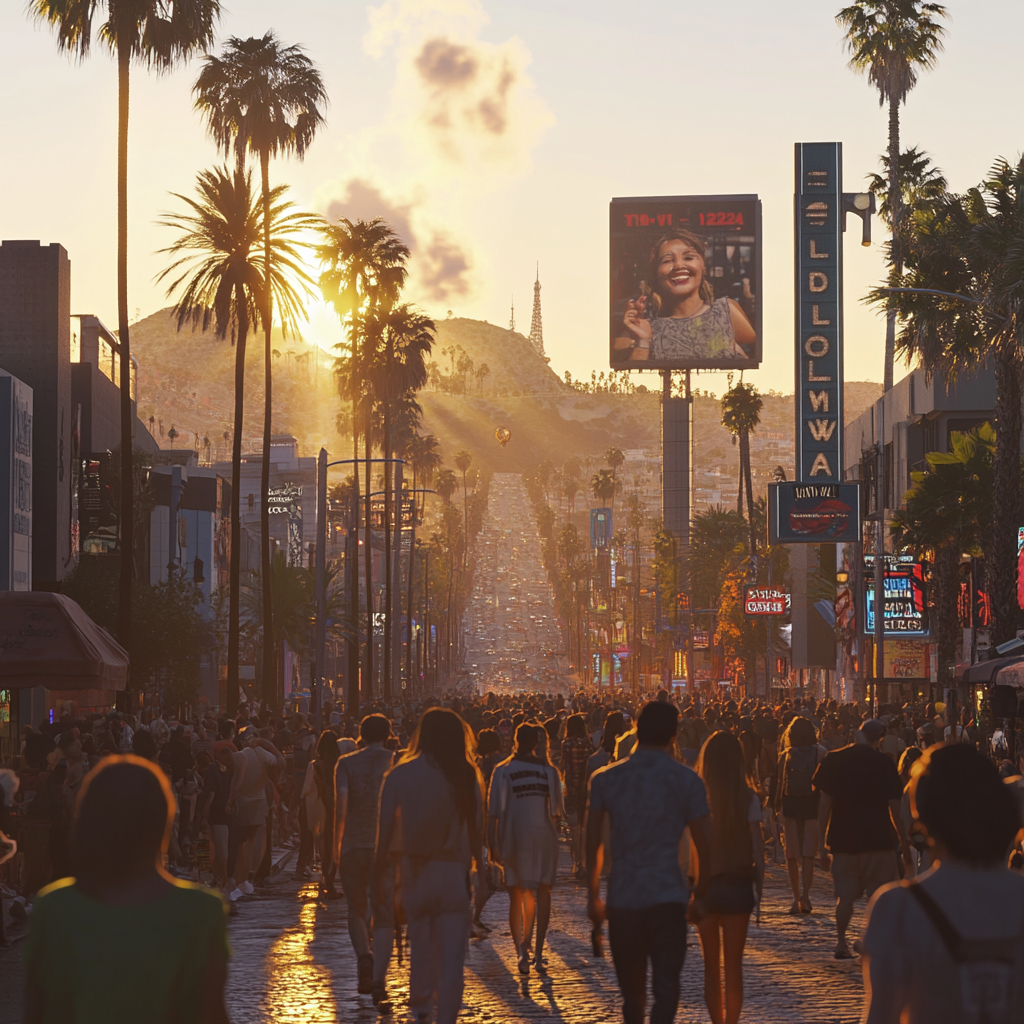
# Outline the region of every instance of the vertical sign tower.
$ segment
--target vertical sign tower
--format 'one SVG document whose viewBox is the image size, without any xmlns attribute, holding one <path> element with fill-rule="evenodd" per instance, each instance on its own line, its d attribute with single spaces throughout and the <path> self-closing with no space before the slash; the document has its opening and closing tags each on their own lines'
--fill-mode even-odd
<svg viewBox="0 0 1024 1024">
<path fill-rule="evenodd" d="M 842 479 L 843 404 L 842 239 L 844 215 L 841 174 L 843 146 L 837 143 L 799 143 L 795 144 L 796 378 L 796 472 L 798 483 L 839 484 Z"/>
</svg>

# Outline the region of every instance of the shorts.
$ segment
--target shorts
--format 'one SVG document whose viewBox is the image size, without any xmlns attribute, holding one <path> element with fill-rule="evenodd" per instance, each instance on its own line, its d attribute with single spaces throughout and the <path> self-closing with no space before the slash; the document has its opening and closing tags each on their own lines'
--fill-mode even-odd
<svg viewBox="0 0 1024 1024">
<path fill-rule="evenodd" d="M 784 817 L 784 841 L 787 860 L 794 860 L 814 857 L 819 853 L 820 830 L 817 818 L 801 819 Z"/>
<path fill-rule="evenodd" d="M 834 883 L 835 896 L 839 899 L 855 900 L 866 894 L 870 898 L 879 887 L 898 879 L 898 867 L 895 852 L 890 850 L 846 853 L 839 852 L 832 855 L 831 873 Z"/>
<path fill-rule="evenodd" d="M 749 915 L 755 908 L 754 881 L 736 876 L 719 875 L 713 877 L 704 898 L 704 910 L 707 915 Z"/>
</svg>

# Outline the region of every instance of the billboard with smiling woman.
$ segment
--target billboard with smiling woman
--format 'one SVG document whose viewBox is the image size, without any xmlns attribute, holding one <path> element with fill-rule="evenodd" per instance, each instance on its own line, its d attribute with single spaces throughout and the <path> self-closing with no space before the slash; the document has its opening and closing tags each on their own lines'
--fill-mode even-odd
<svg viewBox="0 0 1024 1024">
<path fill-rule="evenodd" d="M 613 369 L 751 369 L 760 365 L 762 348 L 761 301 L 760 200 L 754 195 L 696 196 L 613 199 L 610 205 L 610 363 Z"/>
</svg>

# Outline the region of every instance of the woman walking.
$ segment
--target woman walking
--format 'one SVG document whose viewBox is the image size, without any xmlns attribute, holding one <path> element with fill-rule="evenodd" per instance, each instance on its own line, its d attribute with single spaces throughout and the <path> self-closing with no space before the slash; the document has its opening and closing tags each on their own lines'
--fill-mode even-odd
<svg viewBox="0 0 1024 1024">
<path fill-rule="evenodd" d="M 784 735 L 784 750 L 778 761 L 775 810 L 781 811 L 784 827 L 784 845 L 793 899 L 789 914 L 811 913 L 810 891 L 814 872 L 814 860 L 819 848 L 818 808 L 820 796 L 812 787 L 814 772 L 827 753 L 827 749 L 818 743 L 814 725 L 806 718 L 799 716 L 793 718 Z"/>
<path fill-rule="evenodd" d="M 424 714 L 403 760 L 386 774 L 382 788 L 375 866 L 379 892 L 389 864 L 389 853 L 395 840 L 401 853 L 400 878 L 410 946 L 410 1008 L 417 1021 L 429 1021 L 436 1004 L 436 1024 L 454 1024 L 462 1002 L 464 957 L 470 929 L 470 873 L 473 862 L 482 865 L 482 781 L 474 757 L 472 733 L 460 717 L 450 709 L 434 708 Z M 400 839 L 395 833 L 400 818 Z"/>
<path fill-rule="evenodd" d="M 543 948 L 551 913 L 551 888 L 555 880 L 558 856 L 558 835 L 554 821 L 563 815 L 561 783 L 556 769 L 548 763 L 545 751 L 538 756 L 537 749 L 547 736 L 543 728 L 524 723 L 516 731 L 516 752 L 494 770 L 489 799 L 489 847 L 493 861 L 502 866 L 510 895 L 509 921 L 520 973 L 528 976 L 531 963 L 530 951 L 534 922 L 537 927 L 536 947 L 532 962 L 538 973 L 546 973 Z"/>
<path fill-rule="evenodd" d="M 703 746 L 698 764 L 698 772 L 705 784 L 711 812 L 710 884 L 703 899 L 695 899 L 691 913 L 700 935 L 705 968 L 705 1001 L 713 1024 L 737 1024 L 743 1001 L 742 961 L 750 915 L 756 905 L 755 892 L 763 891 L 764 859 L 760 802 L 745 776 L 742 750 L 738 739 L 730 733 L 721 731 L 710 736 Z M 724 999 L 722 982 L 724 964 Z"/>
<path fill-rule="evenodd" d="M 570 846 L 573 876 L 581 881 L 586 879 L 583 854 L 582 829 L 586 808 L 587 784 L 588 779 L 587 762 L 593 751 L 590 739 L 586 736 L 586 723 L 583 714 L 574 714 L 566 721 L 566 738 L 562 743 L 561 756 L 564 784 L 565 809 L 570 828 Z"/>
</svg>

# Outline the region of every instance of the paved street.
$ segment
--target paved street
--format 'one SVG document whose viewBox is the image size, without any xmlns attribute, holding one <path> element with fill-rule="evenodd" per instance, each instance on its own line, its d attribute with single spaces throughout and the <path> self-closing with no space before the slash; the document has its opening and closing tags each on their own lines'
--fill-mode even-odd
<svg viewBox="0 0 1024 1024">
<path fill-rule="evenodd" d="M 552 589 L 546 577 L 541 556 L 540 540 L 532 516 L 528 496 L 519 474 L 495 474 L 490 485 L 487 516 L 479 539 L 475 589 L 466 617 L 466 664 L 480 690 L 543 689 L 549 693 L 558 688 L 556 674 L 564 642 L 558 628 Z"/>
<path fill-rule="evenodd" d="M 328 1024 L 332 1022 L 374 1022 L 379 1018 L 369 997 L 355 993 L 355 963 L 347 935 L 345 900 L 317 903 L 315 886 L 294 884 L 287 869 L 278 875 L 264 895 L 242 901 L 229 929 L 234 954 L 229 974 L 228 1003 L 233 1024 Z M 467 961 L 465 1005 L 459 1022 L 552 1021 L 585 1024 L 622 1019 L 611 959 L 595 960 L 591 955 L 583 885 L 570 881 L 564 869 L 554 892 L 554 910 L 548 950 L 550 977 L 519 977 L 507 928 L 507 897 L 501 892 L 489 902 L 483 917 L 493 928 L 491 938 L 471 942 Z M 862 986 L 858 961 L 836 962 L 832 957 L 831 882 L 815 885 L 813 915 L 790 918 L 785 912 L 789 904 L 781 866 L 771 869 L 760 927 L 751 926 L 745 965 L 746 993 L 745 1022 L 853 1023 L 859 1019 Z M 702 998 L 702 968 L 697 938 L 691 933 L 679 1020 L 683 1024 L 708 1021 Z M 0 1024 L 19 1021 L 22 983 L 18 946 L 0 952 Z M 407 961 L 393 966 L 390 981 L 397 1021 L 406 1021 L 405 1004 L 408 993 Z M 851 932 L 859 935 L 861 904 Z"/>
</svg>

